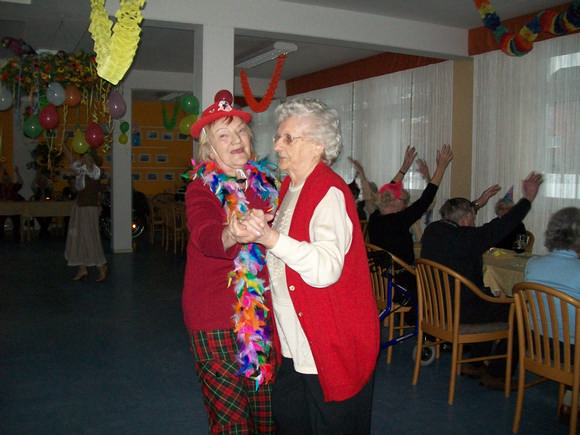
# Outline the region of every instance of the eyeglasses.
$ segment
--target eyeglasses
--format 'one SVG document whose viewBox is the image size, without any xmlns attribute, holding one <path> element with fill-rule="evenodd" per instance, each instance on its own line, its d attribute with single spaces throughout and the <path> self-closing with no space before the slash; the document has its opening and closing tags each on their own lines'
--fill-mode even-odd
<svg viewBox="0 0 580 435">
<path fill-rule="evenodd" d="M 291 145 L 295 140 L 306 138 L 306 136 L 293 136 L 289 134 L 280 135 L 276 133 L 273 137 L 273 141 L 275 145 L 279 140 L 283 141 L 284 145 Z"/>
</svg>

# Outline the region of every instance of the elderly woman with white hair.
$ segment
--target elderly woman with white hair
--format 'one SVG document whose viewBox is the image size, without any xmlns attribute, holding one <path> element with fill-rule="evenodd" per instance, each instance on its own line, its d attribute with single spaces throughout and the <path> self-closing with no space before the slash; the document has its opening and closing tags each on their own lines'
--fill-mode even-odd
<svg viewBox="0 0 580 435">
<path fill-rule="evenodd" d="M 338 434 L 355 433 L 369 433 L 372 402 L 373 375 L 379 350 L 379 325 L 375 300 L 373 294 L 365 247 L 354 200 L 346 183 L 329 167 L 337 158 L 341 149 L 340 122 L 336 111 L 317 100 L 304 99 L 287 101 L 276 109 L 278 129 L 274 139 L 274 149 L 279 155 L 279 168 L 288 174 L 280 188 L 280 205 L 271 227 L 265 223 L 271 216 L 253 210 L 242 218 L 243 224 L 262 234 L 256 240 L 268 249 L 267 261 L 271 284 L 275 321 L 280 340 L 282 360 L 272 392 L 272 406 L 278 434 L 328 433 Z"/>
<path fill-rule="evenodd" d="M 555 212 L 550 219 L 545 234 L 545 246 L 551 252 L 547 255 L 532 258 L 526 263 L 525 281 L 540 283 L 566 293 L 575 298 L 580 300 L 580 209 L 575 207 L 568 207 Z"/>
</svg>

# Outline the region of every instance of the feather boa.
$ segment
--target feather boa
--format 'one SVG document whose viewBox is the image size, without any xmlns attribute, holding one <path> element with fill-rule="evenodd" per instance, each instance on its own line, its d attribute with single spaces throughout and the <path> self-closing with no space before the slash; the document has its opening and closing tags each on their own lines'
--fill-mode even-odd
<svg viewBox="0 0 580 435">
<path fill-rule="evenodd" d="M 262 279 L 257 276 L 265 264 L 265 256 L 256 244 L 242 244 L 240 250 L 234 261 L 234 266 L 229 275 L 229 282 L 233 287 L 237 297 L 233 318 L 240 351 L 237 356 L 240 367 L 237 375 L 243 374 L 248 378 L 255 380 L 256 390 L 261 384 L 270 382 L 274 370 L 268 359 L 272 344 L 270 327 L 265 323 L 269 311 L 264 302 L 264 294 L 268 289 Z M 236 179 L 223 173 L 214 162 L 205 162 L 198 165 L 194 164 L 194 168 L 186 177 L 191 179 L 200 178 L 220 200 L 228 218 L 233 213 L 239 215 L 248 211 L 248 202 Z M 250 161 L 246 164 L 245 171 L 247 176 L 248 188 L 252 190 L 269 205 L 267 213 L 273 213 L 278 205 L 278 194 L 273 173 L 273 165 L 264 160 L 259 162 Z"/>
</svg>

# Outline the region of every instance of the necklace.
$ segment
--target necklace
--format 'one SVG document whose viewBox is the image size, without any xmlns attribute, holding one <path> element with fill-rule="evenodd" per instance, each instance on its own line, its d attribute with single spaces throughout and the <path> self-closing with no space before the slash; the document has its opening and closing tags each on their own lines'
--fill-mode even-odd
<svg viewBox="0 0 580 435">
<path fill-rule="evenodd" d="M 264 294 L 268 289 L 262 279 L 257 276 L 265 264 L 265 255 L 255 243 L 241 245 L 240 250 L 233 263 L 233 269 L 229 274 L 229 285 L 233 287 L 237 297 L 233 318 L 239 347 L 237 358 L 240 368 L 237 373 L 254 380 L 256 389 L 262 384 L 270 381 L 273 374 L 273 367 L 268 361 L 272 343 L 269 327 L 266 323 L 269 309 L 265 305 Z M 268 213 L 273 213 L 278 205 L 278 195 L 272 164 L 264 160 L 259 162 L 249 161 L 244 168 L 247 175 L 245 182 L 246 189 L 241 189 L 236 178 L 228 176 L 219 170 L 216 162 L 205 162 L 196 166 L 186 177 L 192 179 L 200 177 L 220 201 L 228 217 L 234 212 L 238 215 L 248 211 L 248 202 L 245 195 L 246 190 L 251 189 L 268 204 Z"/>
</svg>

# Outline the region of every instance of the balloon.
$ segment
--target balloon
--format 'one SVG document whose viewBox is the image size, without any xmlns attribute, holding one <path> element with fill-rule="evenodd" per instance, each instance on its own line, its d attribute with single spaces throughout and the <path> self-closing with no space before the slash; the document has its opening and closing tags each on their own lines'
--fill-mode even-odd
<svg viewBox="0 0 580 435">
<path fill-rule="evenodd" d="M 135 132 L 133 132 L 131 138 L 133 147 L 134 146 L 140 146 L 141 142 L 141 135 L 139 131 Z"/>
<path fill-rule="evenodd" d="M 66 96 L 65 91 L 61 84 L 57 82 L 51 82 L 48 86 L 46 93 L 46 95 L 48 102 L 53 104 L 56 106 L 60 106 L 64 103 Z"/>
<path fill-rule="evenodd" d="M 107 107 L 110 115 L 113 119 L 119 119 L 125 114 L 127 107 L 122 95 L 115 90 L 110 92 L 107 103 Z"/>
<path fill-rule="evenodd" d="M 81 94 L 78 88 L 74 85 L 70 85 L 66 87 L 65 92 L 65 104 L 70 107 L 74 107 L 78 105 L 80 103 L 81 99 Z"/>
<path fill-rule="evenodd" d="M 8 109 L 12 106 L 13 100 L 13 98 L 11 93 L 3 84 L 0 89 L 0 111 L 3 111 Z"/>
<path fill-rule="evenodd" d="M 89 148 L 89 145 L 85 138 L 80 129 L 76 129 L 75 135 L 72 139 L 72 148 L 75 152 L 79 154 L 83 154 L 87 152 Z"/>
<path fill-rule="evenodd" d="M 123 133 L 127 133 L 130 127 L 129 123 L 125 121 L 123 121 L 120 125 L 120 131 Z"/>
<path fill-rule="evenodd" d="M 56 108 L 54 104 L 50 103 L 45 106 L 38 114 L 38 119 L 41 126 L 45 129 L 50 130 L 55 128 L 58 126 L 59 120 L 58 114 Z"/>
<path fill-rule="evenodd" d="M 214 102 L 218 102 L 223 100 L 227 101 L 230 105 L 233 105 L 233 96 L 231 92 L 227 90 L 223 89 L 222 89 L 215 94 L 214 98 Z"/>
<path fill-rule="evenodd" d="M 128 141 L 128 136 L 124 133 L 120 135 L 119 136 L 118 140 L 120 144 L 126 144 Z"/>
<path fill-rule="evenodd" d="M 191 95 L 185 95 L 180 98 L 180 102 L 182 110 L 185 112 L 189 114 L 198 114 L 199 112 L 199 102 L 198 100 L 195 96 Z"/>
<path fill-rule="evenodd" d="M 189 135 L 191 127 L 193 124 L 197 119 L 197 115 L 192 114 L 185 117 L 180 121 L 179 126 L 179 131 L 184 135 Z"/>
<path fill-rule="evenodd" d="M 104 134 L 101 128 L 98 124 L 94 122 L 90 122 L 85 134 L 86 141 L 90 146 L 95 148 L 100 146 L 103 142 L 104 138 Z"/>
<path fill-rule="evenodd" d="M 34 114 L 26 118 L 23 125 L 23 129 L 24 133 L 27 137 L 35 139 L 39 137 L 43 130 L 42 126 L 40 125 L 38 115 Z"/>
</svg>

